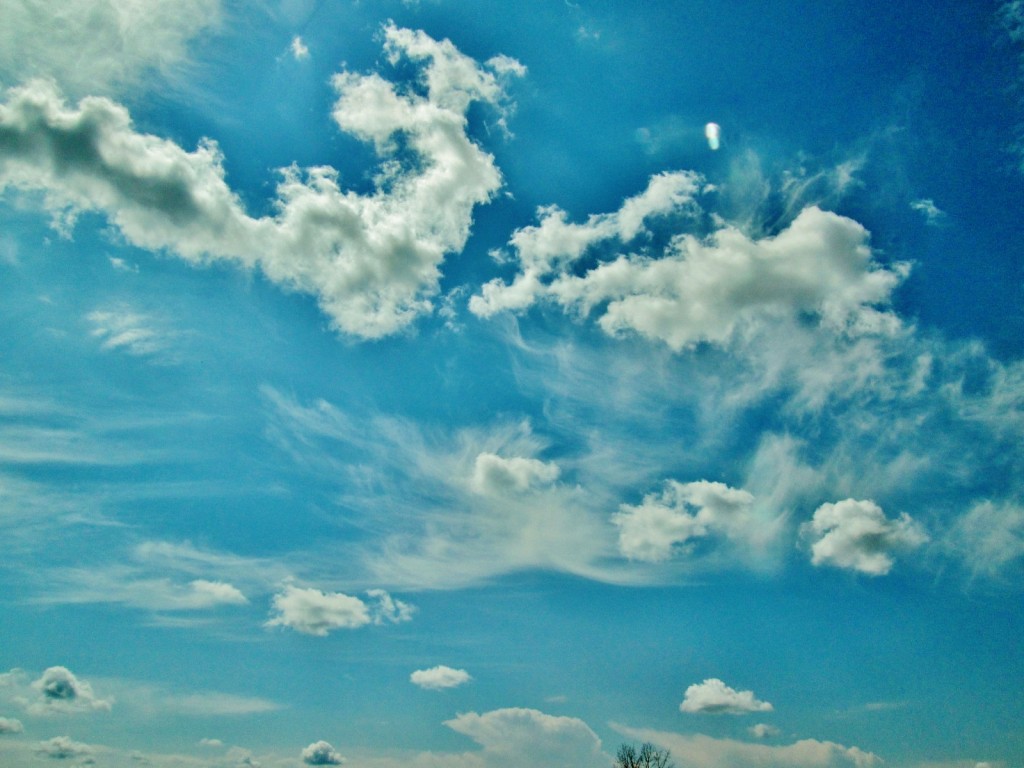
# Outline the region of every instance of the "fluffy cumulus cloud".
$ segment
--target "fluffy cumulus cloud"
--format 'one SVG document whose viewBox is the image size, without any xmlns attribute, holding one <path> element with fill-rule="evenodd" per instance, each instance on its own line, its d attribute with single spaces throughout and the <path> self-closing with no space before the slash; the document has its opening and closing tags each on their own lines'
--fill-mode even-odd
<svg viewBox="0 0 1024 768">
<path fill-rule="evenodd" d="M 23 724 L 18 720 L 14 718 L 0 717 L 0 735 L 22 733 L 24 730 Z"/>
<path fill-rule="evenodd" d="M 589 768 L 609 761 L 602 751 L 600 738 L 580 719 L 569 717 L 548 715 L 537 710 L 521 708 L 507 708 L 479 714 L 473 712 L 460 715 L 444 723 L 451 729 L 470 738 L 483 748 L 482 757 L 487 768 L 509 768 L 536 765 L 557 765 L 563 768 Z"/>
<path fill-rule="evenodd" d="M 30 701 L 28 707 L 29 711 L 36 714 L 85 712 L 111 709 L 112 701 L 95 695 L 89 683 L 76 677 L 70 670 L 62 666 L 55 666 L 46 669 L 41 676 L 30 685 L 37 695 L 35 699 Z"/>
<path fill-rule="evenodd" d="M 186 59 L 189 41 L 202 32 L 217 27 L 221 17 L 221 0 L 137 0 L 131 3 L 112 0 L 65 0 L 57 4 L 40 0 L 6 0 L 0 7 L 0 80 L 8 83 L 27 76 L 53 78 L 68 91 L 76 94 L 114 91 L 134 84 L 149 71 L 171 74 Z"/>
<path fill-rule="evenodd" d="M 578 264 L 594 245 L 611 241 L 626 245 L 646 231 L 645 220 L 656 215 L 693 208 L 702 182 L 690 173 L 667 173 L 654 177 L 645 193 L 627 200 L 618 212 L 590 217 L 586 224 L 571 224 L 560 209 L 541 209 L 539 225 L 517 231 L 510 240 L 520 272 L 510 284 L 494 279 L 470 302 L 470 309 L 484 318 L 503 310 L 522 310 L 543 299 L 581 317 L 597 311 L 599 324 L 609 335 L 632 333 L 663 342 L 676 351 L 704 342 L 725 344 L 739 331 L 775 318 L 794 320 L 811 315 L 824 327 L 843 336 L 891 332 L 900 326 L 897 317 L 885 308 L 907 270 L 905 264 L 886 268 L 874 263 L 866 229 L 854 221 L 809 205 L 779 234 L 754 240 L 735 227 L 723 226 L 704 239 L 688 233 L 677 234 L 657 258 L 645 253 L 622 253 L 580 273 Z"/>
<path fill-rule="evenodd" d="M 628 738 L 649 741 L 670 751 L 677 768 L 875 768 L 884 762 L 876 755 L 856 747 L 848 747 L 834 742 L 805 739 L 788 744 L 773 745 L 715 738 L 704 735 L 686 735 L 642 729 L 618 728 Z"/>
<path fill-rule="evenodd" d="M 687 688 L 683 702 L 679 705 L 682 712 L 693 714 L 722 714 L 741 715 L 750 713 L 772 711 L 773 707 L 770 703 L 758 700 L 752 691 L 738 691 L 728 686 L 721 679 L 709 678 L 698 684 L 691 685 Z"/>
<path fill-rule="evenodd" d="M 560 473 L 558 465 L 554 463 L 548 463 L 533 458 L 517 457 L 505 458 L 489 452 L 485 452 L 478 455 L 475 461 L 472 482 L 473 489 L 482 494 L 499 494 L 513 492 L 525 492 L 535 487 L 549 485 L 557 479 Z"/>
<path fill-rule="evenodd" d="M 414 671 L 410 676 L 410 681 L 419 687 L 429 690 L 439 690 L 457 687 L 466 683 L 472 679 L 468 672 L 462 669 L 456 669 L 442 665 L 426 669 Z"/>
<path fill-rule="evenodd" d="M 368 603 L 360 598 L 342 593 L 329 593 L 313 588 L 303 588 L 289 585 L 273 598 L 273 608 L 276 614 L 265 623 L 267 627 L 280 626 L 289 627 L 302 633 L 321 637 L 336 629 L 355 629 L 372 624 L 395 623 L 410 620 L 413 608 L 404 602 L 396 600 L 382 590 L 373 590 L 368 594 L 373 602 Z"/>
<path fill-rule="evenodd" d="M 817 566 L 825 565 L 857 571 L 875 576 L 888 574 L 894 565 L 893 552 L 919 547 L 929 539 L 920 525 L 905 513 L 895 520 L 886 517 L 882 509 L 875 502 L 847 499 L 839 502 L 822 504 L 815 512 L 812 519 L 801 527 L 802 536 L 810 543 L 812 563 Z"/>
<path fill-rule="evenodd" d="M 45 757 L 62 760 L 79 758 L 91 756 L 94 751 L 92 747 L 86 744 L 74 741 L 65 736 L 59 736 L 39 743 L 36 752 Z"/>
<path fill-rule="evenodd" d="M 79 211 L 103 212 L 132 244 L 152 250 L 166 250 L 196 264 L 222 259 L 260 270 L 274 283 L 315 296 L 338 330 L 372 339 L 397 332 L 433 308 L 444 257 L 464 247 L 474 206 L 489 201 L 502 182 L 492 158 L 466 134 L 466 112 L 472 102 L 488 103 L 501 110 L 504 104 L 503 80 L 514 71 L 503 58 L 495 70 L 462 55 L 451 43 L 390 25 L 384 28 L 384 49 L 391 63 L 412 62 L 426 93 L 394 84 L 379 75 L 342 72 L 331 80 L 338 97 L 332 115 L 339 128 L 373 145 L 383 160 L 373 193 L 363 195 L 341 189 L 335 169 L 324 167 L 282 169 L 273 216 L 252 219 L 226 181 L 221 154 L 214 142 L 204 141 L 191 153 L 165 139 L 137 131 L 126 108 L 105 97 L 89 97 L 70 105 L 51 81 L 35 80 L 10 90 L 0 105 L 0 187 L 41 193 L 44 205 L 69 229 Z"/>
<path fill-rule="evenodd" d="M 612 522 L 619 528 L 619 548 L 627 558 L 655 562 L 668 559 L 675 551 L 685 551 L 692 542 L 718 533 L 731 538 L 743 538 L 751 534 L 755 528 L 752 513 L 754 498 L 748 491 L 731 488 L 722 483 L 705 481 L 681 483 L 670 479 L 662 492 L 646 495 L 640 505 L 623 505 L 618 513 L 612 516 Z"/>
<path fill-rule="evenodd" d="M 320 740 L 309 745 L 302 750 L 301 755 L 301 759 L 305 764 L 315 766 L 336 765 L 340 765 L 344 762 L 344 758 L 336 751 L 330 743 Z"/>
<path fill-rule="evenodd" d="M 779 735 L 780 731 L 778 728 L 769 724 L 759 723 L 752 726 L 748 729 L 749 733 L 756 738 L 760 739 L 764 739 Z"/>
</svg>

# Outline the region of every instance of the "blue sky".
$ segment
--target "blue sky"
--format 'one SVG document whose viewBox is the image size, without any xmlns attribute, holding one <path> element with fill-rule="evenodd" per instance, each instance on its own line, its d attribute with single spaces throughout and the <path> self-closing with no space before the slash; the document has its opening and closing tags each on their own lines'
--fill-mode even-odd
<svg viewBox="0 0 1024 768">
<path fill-rule="evenodd" d="M 670 751 L 677 767 L 1011 768 L 1024 765 L 1024 481 L 1024 257 L 1019 220 L 1024 167 L 1024 3 L 648 3 L 251 0 L 12 0 L 0 6 L 0 758 L 10 766 L 495 768 L 608 766 L 620 743 L 648 741 Z M 721 126 L 717 150 L 706 140 L 706 124 Z"/>
</svg>

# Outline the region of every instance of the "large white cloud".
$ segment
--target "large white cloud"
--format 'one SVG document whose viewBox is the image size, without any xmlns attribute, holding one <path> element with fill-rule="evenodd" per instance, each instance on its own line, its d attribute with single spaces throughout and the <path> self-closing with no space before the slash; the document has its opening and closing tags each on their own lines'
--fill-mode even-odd
<svg viewBox="0 0 1024 768">
<path fill-rule="evenodd" d="M 313 588 L 302 588 L 287 584 L 282 592 L 273 597 L 273 608 L 276 613 L 265 625 L 269 627 L 278 626 L 289 627 L 299 632 L 316 636 L 325 636 L 331 631 L 339 629 L 355 629 L 372 624 L 395 623 L 410 620 L 413 608 L 407 604 L 396 600 L 382 590 L 373 590 L 368 594 L 376 602 L 368 603 L 357 597 L 338 592 L 330 593 Z"/>
<path fill-rule="evenodd" d="M 581 720 L 570 717 L 549 715 L 534 709 L 518 708 L 506 708 L 479 714 L 473 712 L 461 714 L 445 723 L 449 728 L 470 738 L 483 747 L 482 760 L 486 768 L 516 768 L 540 765 L 556 765 L 562 768 L 587 768 L 609 762 L 602 752 L 600 738 Z"/>
<path fill-rule="evenodd" d="M 136 131 L 127 109 L 106 98 L 86 97 L 76 105 L 68 104 L 53 84 L 39 79 L 10 90 L 0 108 L 0 187 L 42 193 L 44 204 L 70 227 L 77 211 L 103 212 L 131 243 L 144 248 L 169 251 L 196 264 L 221 259 L 260 269 L 272 282 L 314 296 L 339 330 L 372 339 L 395 333 L 432 308 L 445 255 L 462 249 L 469 234 L 473 206 L 489 201 L 502 181 L 492 158 L 467 136 L 466 110 L 474 100 L 502 107 L 504 64 L 494 72 L 458 52 L 451 43 L 389 25 L 384 28 L 385 50 L 393 64 L 404 58 L 417 66 L 427 94 L 395 85 L 379 75 L 342 72 L 331 81 L 338 95 L 332 115 L 341 129 L 374 144 L 383 161 L 374 192 L 363 195 L 341 189 L 334 168 L 283 169 L 273 216 L 252 219 L 226 181 L 220 153 L 214 142 L 203 142 L 191 153 L 165 139 Z"/>
<path fill-rule="evenodd" d="M 426 669 L 413 671 L 410 676 L 410 681 L 419 687 L 429 690 L 439 690 L 457 687 L 466 683 L 472 679 L 468 672 L 462 669 L 456 669 L 442 665 Z"/>
<path fill-rule="evenodd" d="M 921 526 L 904 512 L 895 520 L 886 517 L 882 509 L 872 501 L 847 499 L 839 502 L 822 504 L 815 512 L 812 520 L 802 525 L 801 532 L 810 542 L 813 565 L 825 565 L 854 570 L 875 576 L 888 574 L 894 564 L 893 552 L 915 548 L 926 542 L 929 538 Z"/>
<path fill-rule="evenodd" d="M 725 684 L 721 679 L 709 678 L 698 684 L 691 685 L 687 688 L 683 702 L 679 705 L 682 712 L 694 714 L 724 714 L 739 715 L 757 712 L 770 712 L 774 709 L 770 703 L 758 700 L 750 690 L 738 691 Z"/>
<path fill-rule="evenodd" d="M 8 84 L 26 77 L 49 77 L 59 82 L 66 91 L 76 94 L 107 93 L 135 84 L 147 71 L 156 70 L 168 76 L 186 58 L 189 41 L 205 30 L 215 28 L 221 20 L 221 0 L 136 0 L 129 2 L 114 0 L 5 0 L 0 6 L 0 81 Z"/>
<path fill-rule="evenodd" d="M 619 544 L 621 552 L 628 558 L 655 562 L 667 559 L 678 549 L 686 550 L 688 542 L 717 534 L 733 538 L 748 538 L 757 526 L 752 514 L 754 498 L 748 491 L 731 488 L 722 483 L 705 481 L 685 483 L 668 480 L 662 493 L 647 494 L 640 505 L 623 505 L 618 513 L 612 516 L 612 521 L 619 529 Z"/>
<path fill-rule="evenodd" d="M 663 342 L 676 351 L 705 342 L 725 344 L 738 332 L 772 319 L 794 320 L 810 315 L 830 331 L 845 336 L 892 332 L 900 326 L 897 317 L 884 309 L 908 269 L 904 264 L 885 268 L 874 262 L 866 230 L 853 220 L 808 205 L 785 229 L 773 236 L 755 240 L 735 227 L 724 225 L 704 239 L 685 232 L 676 235 L 658 257 L 621 250 L 644 231 L 644 220 L 660 213 L 692 207 L 701 182 L 691 173 L 654 176 L 645 194 L 627 200 L 618 212 L 590 217 L 586 224 L 569 224 L 559 209 L 542 209 L 540 225 L 516 231 L 511 240 L 520 272 L 510 284 L 491 280 L 470 303 L 470 309 L 484 318 L 502 310 L 521 310 L 544 300 L 582 317 L 597 311 L 599 324 L 609 335 L 632 333 Z M 593 245 L 604 242 L 616 243 L 620 255 L 575 275 L 573 267 Z"/>
</svg>

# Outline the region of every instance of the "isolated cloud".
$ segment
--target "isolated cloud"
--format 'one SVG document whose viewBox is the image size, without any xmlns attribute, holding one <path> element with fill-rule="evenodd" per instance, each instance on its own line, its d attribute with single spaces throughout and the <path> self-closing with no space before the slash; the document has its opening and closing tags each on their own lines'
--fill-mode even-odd
<svg viewBox="0 0 1024 768">
<path fill-rule="evenodd" d="M 470 310 L 485 318 L 503 310 L 522 310 L 543 299 L 581 317 L 598 312 L 598 324 L 611 336 L 633 333 L 665 343 L 676 352 L 703 342 L 726 344 L 738 330 L 775 318 L 794 320 L 806 315 L 838 334 L 889 333 L 900 326 L 896 316 L 883 308 L 907 272 L 906 264 L 885 268 L 873 262 L 866 229 L 856 222 L 810 205 L 777 235 L 755 240 L 732 226 L 722 226 L 704 240 L 684 232 L 676 235 L 658 258 L 626 252 L 576 275 L 575 263 L 595 244 L 613 240 L 625 245 L 644 230 L 644 221 L 651 216 L 691 207 L 702 182 L 693 174 L 679 173 L 655 176 L 644 195 L 628 200 L 616 213 L 593 216 L 583 225 L 566 223 L 564 211 L 542 208 L 540 225 L 516 231 L 511 240 L 520 272 L 511 284 L 491 280 L 470 303 Z"/>
<path fill-rule="evenodd" d="M 57 4 L 37 0 L 5 0 L 0 6 L 0 80 L 9 83 L 28 77 L 52 77 L 68 92 L 76 94 L 109 92 L 133 85 L 150 70 L 171 74 L 186 57 L 189 41 L 204 31 L 215 28 L 221 19 L 221 0 L 140 0 L 128 3 L 115 0 L 64 0 Z"/>
<path fill-rule="evenodd" d="M 333 765 L 340 765 L 344 762 L 344 758 L 335 750 L 331 744 L 322 740 L 313 743 L 303 749 L 301 753 L 301 760 L 308 765 L 318 766 Z"/>
<path fill-rule="evenodd" d="M 429 690 L 441 690 L 455 687 L 465 684 L 472 679 L 469 673 L 461 669 L 455 669 L 442 665 L 427 669 L 414 671 L 410 676 L 410 681 L 419 687 Z"/>
<path fill-rule="evenodd" d="M 946 217 L 945 212 L 938 208 L 932 199 L 925 198 L 912 201 L 909 206 L 923 215 L 927 224 L 934 226 L 940 225 Z"/>
<path fill-rule="evenodd" d="M 847 499 L 839 502 L 822 504 L 815 512 L 812 520 L 801 527 L 801 534 L 810 542 L 813 565 L 825 565 L 854 570 L 876 576 L 888 574 L 894 564 L 893 553 L 900 550 L 912 549 L 926 542 L 929 538 L 920 525 L 904 512 L 896 521 L 888 518 L 875 502 Z"/>
<path fill-rule="evenodd" d="M 9 734 L 22 733 L 24 730 L 23 724 L 19 720 L 12 718 L 0 717 L 0 735 Z"/>
<path fill-rule="evenodd" d="M 759 739 L 763 739 L 779 735 L 780 731 L 777 727 L 767 724 L 759 723 L 752 726 L 748 729 L 752 736 Z"/>
<path fill-rule="evenodd" d="M 45 206 L 59 216 L 68 230 L 79 211 L 103 212 L 132 244 L 152 250 L 168 250 L 195 264 L 221 259 L 259 269 L 274 283 L 315 296 L 338 330 L 371 339 L 398 332 L 432 308 L 444 255 L 461 250 L 469 234 L 473 206 L 488 201 L 502 183 L 494 161 L 466 135 L 466 112 L 471 102 L 486 102 L 502 110 L 504 94 L 498 75 L 458 52 L 451 43 L 389 25 L 384 28 L 385 52 L 393 65 L 405 60 L 416 65 L 427 95 L 399 87 L 376 74 L 339 73 L 331 81 L 338 95 L 332 114 L 340 129 L 374 145 L 383 162 L 374 192 L 364 195 L 342 191 L 334 168 L 282 169 L 273 216 L 255 219 L 247 215 L 237 195 L 228 187 L 219 148 L 206 140 L 190 153 L 170 141 L 137 132 L 126 109 L 106 98 L 89 97 L 69 106 L 51 82 L 36 80 L 9 91 L 0 108 L 0 186 L 42 193 Z M 504 58 L 498 62 L 503 75 L 512 71 Z"/>
<path fill-rule="evenodd" d="M 141 574 L 140 569 L 127 566 L 111 566 L 107 568 L 73 569 L 57 571 L 54 575 L 54 584 L 67 583 L 67 589 L 59 588 L 41 601 L 46 602 L 75 603 L 115 603 L 144 610 L 157 611 L 209 610 L 224 606 L 248 604 L 246 596 L 232 584 L 221 580 L 194 579 L 184 583 L 167 577 L 147 576 Z"/>
<path fill-rule="evenodd" d="M 492 453 L 485 452 L 478 455 L 475 461 L 472 486 L 478 493 L 489 494 L 500 494 L 512 492 L 525 492 L 535 487 L 548 485 L 556 480 L 560 473 L 558 465 L 531 458 L 517 457 L 505 458 Z"/>
<path fill-rule="evenodd" d="M 154 318 L 128 309 L 96 310 L 87 314 L 86 319 L 92 327 L 90 334 L 101 342 L 101 348 L 105 350 L 120 351 L 137 356 L 149 356 L 156 355 L 166 350 L 175 335 L 165 330 L 160 322 Z"/>
<path fill-rule="evenodd" d="M 33 714 L 64 713 L 77 713 L 101 710 L 111 710 L 112 700 L 98 698 L 94 693 L 89 683 L 76 677 L 70 670 L 62 666 L 55 666 L 46 669 L 40 678 L 31 684 L 31 688 L 38 693 L 38 698 L 30 702 L 28 708 Z"/>
<path fill-rule="evenodd" d="M 682 712 L 694 714 L 724 714 L 739 715 L 751 713 L 772 711 L 773 707 L 770 703 L 757 700 L 752 691 L 736 691 L 719 679 L 709 678 L 698 684 L 691 685 L 687 688 L 683 702 L 679 705 Z"/>
<path fill-rule="evenodd" d="M 997 503 L 990 501 L 983 501 L 973 505 L 966 514 L 957 520 L 946 539 L 947 548 L 965 561 L 970 570 L 977 574 L 998 575 L 1008 566 L 1024 557 L 1024 505 L 1008 501 Z"/>
<path fill-rule="evenodd" d="M 686 483 L 668 480 L 662 493 L 647 494 L 639 506 L 622 505 L 620 511 L 612 516 L 612 521 L 619 529 L 619 546 L 622 554 L 631 559 L 656 562 L 665 560 L 672 556 L 674 550 L 686 551 L 688 542 L 717 534 L 733 537 L 742 537 L 750 533 L 754 520 L 750 517 L 754 498 L 748 491 L 731 488 L 722 483 L 705 481 Z"/>
<path fill-rule="evenodd" d="M 445 723 L 449 728 L 470 738 L 483 748 L 482 756 L 488 768 L 508 768 L 533 765 L 557 765 L 561 768 L 588 768 L 607 761 L 601 751 L 601 740 L 583 721 L 576 718 L 548 715 L 537 710 L 520 708 L 509 708 L 478 714 L 473 712 L 459 715 Z"/>
<path fill-rule="evenodd" d="M 289 585 L 273 598 L 273 608 L 278 614 L 266 622 L 265 626 L 286 626 L 302 633 L 321 637 L 336 629 L 355 629 L 371 624 L 394 623 L 410 620 L 414 608 L 394 599 L 384 590 L 373 590 L 368 593 L 376 602 L 369 605 L 360 598 L 340 593 L 328 593 L 312 588 L 301 588 Z"/>
<path fill-rule="evenodd" d="M 71 759 L 92 755 L 94 751 L 92 747 L 84 743 L 76 742 L 65 736 L 59 736 L 39 743 L 36 751 L 43 756 L 54 759 Z"/>
</svg>

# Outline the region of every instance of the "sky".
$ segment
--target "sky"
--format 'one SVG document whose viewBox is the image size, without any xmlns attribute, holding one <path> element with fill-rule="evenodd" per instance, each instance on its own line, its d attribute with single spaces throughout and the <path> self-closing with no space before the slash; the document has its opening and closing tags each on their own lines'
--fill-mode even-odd
<svg viewBox="0 0 1024 768">
<path fill-rule="evenodd" d="M 670 752 L 676 768 L 1019 768 L 1024 766 L 1024 195 L 1024 2 L 652 2 L 397 0 L 4 0 L 0 23 L 0 762 L 12 768 L 87 766 L 178 768 L 498 768 L 610 766 L 620 744 L 649 742 Z"/>
</svg>

